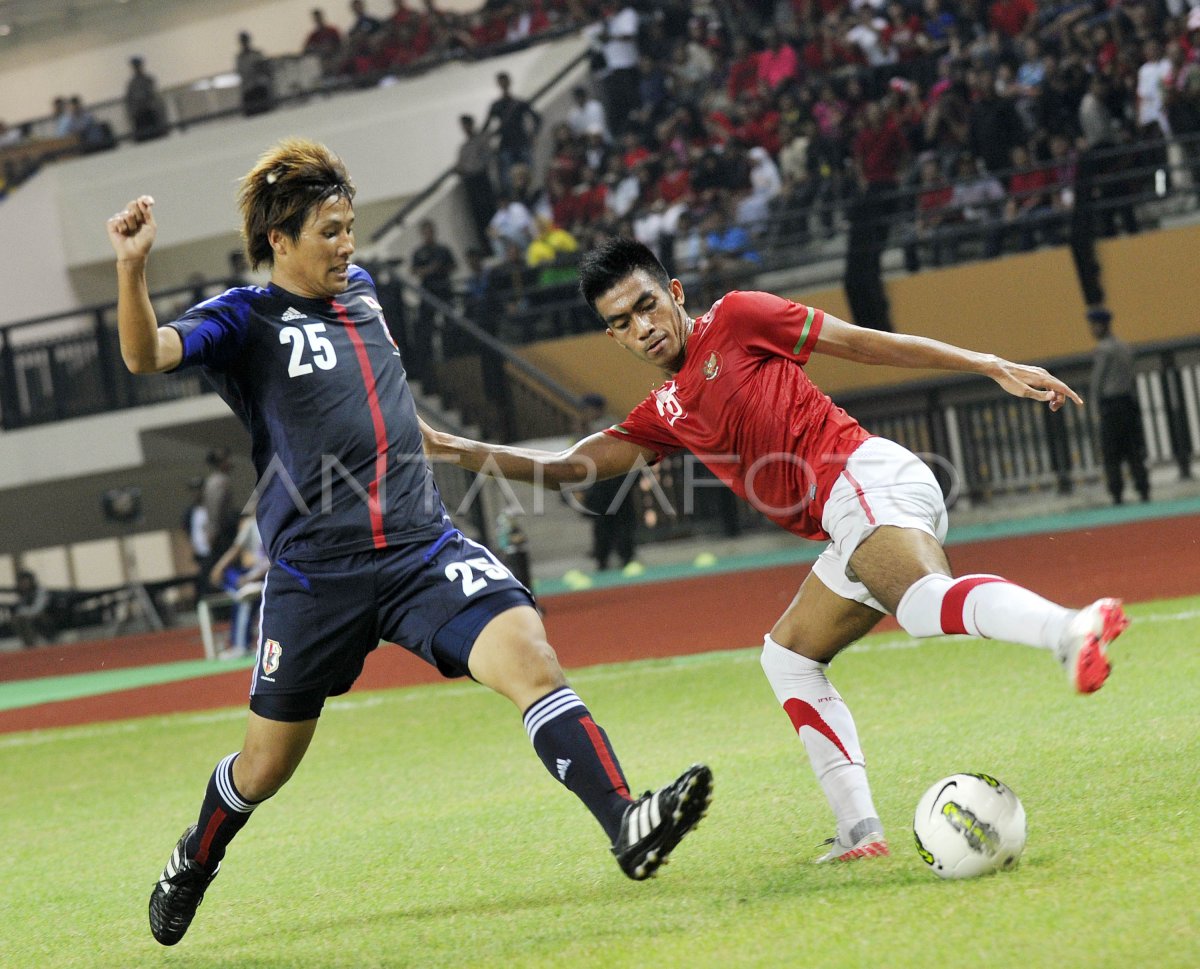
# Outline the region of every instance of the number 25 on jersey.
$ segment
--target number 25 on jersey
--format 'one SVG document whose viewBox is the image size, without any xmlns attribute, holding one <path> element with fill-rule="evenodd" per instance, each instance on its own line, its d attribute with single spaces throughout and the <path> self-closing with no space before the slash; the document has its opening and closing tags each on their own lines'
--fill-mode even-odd
<svg viewBox="0 0 1200 969">
<path fill-rule="evenodd" d="M 323 322 L 307 323 L 302 327 L 288 326 L 280 331 L 280 344 L 291 344 L 291 350 L 288 373 L 293 378 L 313 373 L 313 364 L 323 370 L 328 370 L 334 367 L 337 361 L 335 348 L 330 340 L 321 334 L 327 329 Z M 304 361 L 306 342 L 312 353 L 312 364 Z"/>
</svg>

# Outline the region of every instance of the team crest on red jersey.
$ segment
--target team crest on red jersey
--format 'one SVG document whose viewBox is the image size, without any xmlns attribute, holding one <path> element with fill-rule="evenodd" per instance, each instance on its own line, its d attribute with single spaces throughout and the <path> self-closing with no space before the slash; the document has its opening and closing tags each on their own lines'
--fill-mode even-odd
<svg viewBox="0 0 1200 969">
<path fill-rule="evenodd" d="M 281 658 L 282 648 L 280 644 L 275 640 L 267 639 L 263 650 L 262 665 L 263 672 L 265 676 L 269 676 L 275 672 L 279 667 Z"/>
<path fill-rule="evenodd" d="M 710 354 L 702 366 L 702 372 L 706 380 L 714 380 L 719 374 L 723 363 L 720 353 L 714 350 Z"/>
<path fill-rule="evenodd" d="M 675 381 L 673 380 L 653 392 L 659 414 L 667 419 L 668 424 L 672 426 L 679 420 L 687 416 L 677 396 Z"/>
</svg>

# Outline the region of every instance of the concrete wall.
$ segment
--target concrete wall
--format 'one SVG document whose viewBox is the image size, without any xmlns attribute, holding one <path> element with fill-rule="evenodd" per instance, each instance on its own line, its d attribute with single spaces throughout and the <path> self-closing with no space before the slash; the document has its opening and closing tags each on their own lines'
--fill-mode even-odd
<svg viewBox="0 0 1200 969">
<path fill-rule="evenodd" d="M 461 112 L 482 115 L 495 94 L 496 61 L 447 65 L 423 76 L 393 85 L 321 99 L 252 119 L 231 118 L 159 140 L 50 166 L 0 206 L 0 234 L 9 239 L 23 238 L 21 258 L 0 261 L 0 291 L 19 294 L 19 299 L 0 302 L 0 324 L 112 297 L 111 251 L 104 229 L 105 220 L 132 198 L 145 192 L 156 197 L 159 235 L 151 265 L 151 288 L 183 284 L 195 270 L 215 275 L 225 271 L 227 252 L 238 245 L 235 197 L 238 181 L 264 149 L 282 137 L 296 134 L 325 142 L 343 157 L 356 180 L 360 246 L 412 194 L 422 189 L 454 162 L 462 136 L 456 119 Z M 575 36 L 514 53 L 502 60 L 518 92 L 533 90 L 578 55 L 585 43 Z M 30 279 L 47 288 L 44 295 L 30 286 Z"/>
<path fill-rule="evenodd" d="M 140 428 L 124 413 L 126 427 L 119 426 L 119 414 L 62 423 L 54 434 L 48 429 L 0 435 L 0 467 L 6 470 L 5 486 L 0 492 L 0 553 L 21 553 L 25 550 L 104 541 L 122 536 L 127 529 L 107 523 L 101 512 L 101 495 L 109 489 L 134 486 L 142 490 L 144 521 L 128 530 L 134 532 L 178 529 L 189 500 L 187 481 L 206 472 L 204 457 L 210 447 L 226 445 L 235 451 L 235 493 L 240 502 L 249 496 L 255 480 L 249 456 L 248 436 L 219 399 L 210 397 L 138 409 Z M 11 471 L 6 465 L 24 446 L 31 453 Z M 92 585 L 113 584 L 96 579 Z"/>
</svg>

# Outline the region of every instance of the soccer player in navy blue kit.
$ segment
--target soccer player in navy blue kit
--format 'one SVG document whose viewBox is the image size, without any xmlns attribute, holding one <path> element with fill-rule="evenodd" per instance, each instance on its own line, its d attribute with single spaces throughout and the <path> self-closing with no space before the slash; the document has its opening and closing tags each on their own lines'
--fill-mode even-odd
<svg viewBox="0 0 1200 969">
<path fill-rule="evenodd" d="M 529 592 L 490 552 L 452 527 L 422 452 L 421 433 L 402 361 L 390 336 L 369 274 L 353 263 L 354 187 L 341 161 L 324 146 L 291 138 L 267 151 L 243 180 L 238 200 L 250 265 L 271 267 L 270 285 L 233 288 L 160 327 L 148 296 L 145 268 L 156 234 L 152 199 L 143 195 L 107 221 L 108 234 L 117 256 L 119 335 L 124 362 L 133 373 L 155 373 L 199 365 L 250 432 L 257 474 L 258 523 L 272 563 L 263 590 L 261 625 L 244 746 L 216 764 L 195 823 L 185 831 L 149 897 L 151 933 L 165 946 L 182 939 L 230 843 L 257 807 L 289 779 L 309 747 L 325 698 L 348 691 L 380 639 L 400 643 L 448 676 L 467 675 L 507 697 L 520 709 L 534 749 L 549 771 L 580 799 L 606 831 L 621 869 L 634 880 L 649 877 L 704 814 L 711 796 L 711 772 L 696 764 L 667 786 L 634 800 L 606 735 L 565 680 Z"/>
</svg>

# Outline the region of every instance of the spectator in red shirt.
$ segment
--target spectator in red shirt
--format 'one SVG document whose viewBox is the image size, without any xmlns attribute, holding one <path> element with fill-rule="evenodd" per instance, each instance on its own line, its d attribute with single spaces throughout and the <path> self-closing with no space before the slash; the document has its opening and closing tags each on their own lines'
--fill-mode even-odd
<svg viewBox="0 0 1200 969">
<path fill-rule="evenodd" d="M 796 77 L 799 67 L 799 61 L 795 50 L 783 37 L 777 28 L 769 27 L 765 34 L 764 48 L 758 56 L 757 67 L 757 76 L 759 85 L 769 90 L 776 90 L 787 81 Z"/>
<path fill-rule="evenodd" d="M 995 0 L 988 9 L 988 22 L 990 27 L 999 31 L 1009 38 L 1016 38 L 1026 31 L 1026 27 L 1030 27 L 1037 12 L 1036 0 Z"/>
<path fill-rule="evenodd" d="M 931 266 L 940 266 L 946 245 L 944 227 L 957 221 L 954 210 L 948 208 L 954 190 L 946 178 L 936 156 L 929 155 L 922 159 L 920 167 L 920 189 L 917 199 L 915 220 L 904 241 L 905 264 L 908 271 L 914 273 L 920 270 L 919 244 L 926 244 L 929 250 Z"/>
<path fill-rule="evenodd" d="M 885 47 L 893 49 L 900 63 L 910 62 L 922 55 L 924 38 L 921 32 L 921 20 L 897 0 L 893 0 L 887 5 L 886 18 L 887 23 L 882 32 L 882 39 Z"/>
<path fill-rule="evenodd" d="M 869 102 L 863 111 L 863 124 L 853 141 L 853 157 L 860 184 L 865 191 L 877 194 L 894 190 L 898 183 L 901 170 L 907 162 L 909 147 L 894 118 L 886 113 L 879 102 Z"/>
<path fill-rule="evenodd" d="M 568 184 L 574 184 L 585 162 L 584 158 L 583 141 L 576 136 L 567 122 L 560 122 L 553 127 L 551 134 L 552 142 L 551 157 L 547 172 L 547 177 L 551 173 L 560 172 Z M 600 165 L 592 167 L 602 167 L 604 159 L 600 159 Z M 560 226 L 568 223 L 559 222 Z"/>
<path fill-rule="evenodd" d="M 582 175 L 582 182 L 573 189 L 576 220 L 586 223 L 594 222 L 604 218 L 606 214 L 607 185 L 598 179 L 596 173 L 589 169 L 585 169 Z"/>
<path fill-rule="evenodd" d="M 1054 173 L 1046 167 L 1033 164 L 1029 150 L 1025 145 L 1016 145 L 1010 150 L 1014 171 L 1009 180 L 1008 189 L 1009 196 L 1005 205 L 1004 218 L 1009 227 L 1017 231 L 1021 251 L 1035 248 L 1039 227 L 1046 231 L 1051 210 L 1049 188 L 1055 181 Z"/>
<path fill-rule="evenodd" d="M 377 34 L 375 61 L 377 69 L 382 73 L 404 70 L 416 62 L 423 53 L 413 41 L 418 27 L 417 22 L 411 21 L 401 24 L 389 19 Z"/>
<path fill-rule="evenodd" d="M 556 224 L 569 227 L 575 225 L 580 219 L 578 203 L 571 184 L 562 172 L 552 170 L 547 175 L 547 192 L 553 220 Z"/>
<path fill-rule="evenodd" d="M 691 192 L 691 181 L 690 170 L 682 164 L 678 156 L 668 151 L 665 156 L 665 165 L 664 170 L 657 182 L 656 188 L 658 197 L 664 200 L 669 206 L 688 197 Z"/>
<path fill-rule="evenodd" d="M 650 156 L 650 151 L 642 142 L 636 132 L 628 131 L 622 137 L 622 160 L 626 170 L 631 170 Z"/>
<path fill-rule="evenodd" d="M 507 8 L 503 7 L 493 11 L 482 10 L 477 12 L 472 20 L 469 34 L 471 41 L 472 49 L 485 49 L 504 43 L 508 31 Z"/>
<path fill-rule="evenodd" d="M 758 53 L 752 50 L 748 39 L 740 34 L 735 37 L 732 57 L 729 67 L 727 82 L 727 93 L 730 101 L 737 102 L 743 92 L 756 90 L 759 84 L 758 73 Z"/>
<path fill-rule="evenodd" d="M 323 9 L 317 8 L 311 11 L 314 27 L 305 40 L 302 53 L 315 55 L 321 60 L 322 72 L 325 76 L 331 76 L 337 73 L 341 57 L 342 38 L 338 29 L 325 21 Z"/>
<path fill-rule="evenodd" d="M 881 279 L 881 259 L 897 204 L 896 188 L 909 151 L 908 145 L 895 120 L 886 114 L 879 102 L 868 102 L 861 113 L 861 127 L 853 141 L 853 164 L 863 191 L 851 207 L 844 282 L 847 298 L 856 322 L 861 325 L 890 331 L 892 327 L 889 302 Z"/>
<path fill-rule="evenodd" d="M 770 100 L 747 97 L 743 103 L 732 108 L 732 136 L 748 147 L 764 147 L 772 156 L 777 155 L 781 147 L 779 136 L 779 114 Z"/>
</svg>

